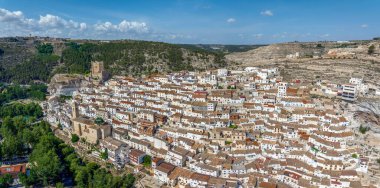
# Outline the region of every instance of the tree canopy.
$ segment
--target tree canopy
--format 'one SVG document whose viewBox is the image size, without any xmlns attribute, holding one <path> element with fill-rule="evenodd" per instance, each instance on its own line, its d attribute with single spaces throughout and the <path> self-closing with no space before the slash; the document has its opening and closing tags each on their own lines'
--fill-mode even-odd
<svg viewBox="0 0 380 188">
<path fill-rule="evenodd" d="M 39 187 L 56 185 L 57 187 L 62 186 L 62 177 L 73 177 L 76 187 L 102 187 L 106 188 L 129 187 L 133 186 L 135 179 L 131 174 L 120 177 L 114 176 L 103 168 L 94 163 L 89 163 L 78 157 L 73 148 L 65 144 L 53 134 L 48 123 L 44 121 L 35 121 L 42 116 L 42 110 L 40 106 L 34 103 L 24 104 L 15 102 L 0 107 L 0 136 L 3 140 L 0 144 L 0 160 L 3 161 L 11 160 L 15 157 L 20 157 L 29 156 L 30 170 L 29 175 L 21 173 L 19 176 L 20 182 L 25 186 L 35 186 Z M 11 176 L 3 174 L 0 178 L 0 187 L 9 187 L 13 180 Z"/>
<path fill-rule="evenodd" d="M 54 49 L 54 47 L 50 44 L 41 44 L 36 47 L 38 51 L 39 54 L 47 54 L 49 55 L 53 53 Z"/>
<path fill-rule="evenodd" d="M 25 86 L 23 87 L 19 85 L 15 84 L 15 85 L 4 86 L 0 86 L 0 105 L 6 103 L 7 103 L 13 100 L 23 99 L 27 99 L 28 98 L 36 100 L 41 100 L 39 101 L 45 100 L 47 90 L 47 86 L 43 84 L 33 84 L 29 86 Z"/>
</svg>

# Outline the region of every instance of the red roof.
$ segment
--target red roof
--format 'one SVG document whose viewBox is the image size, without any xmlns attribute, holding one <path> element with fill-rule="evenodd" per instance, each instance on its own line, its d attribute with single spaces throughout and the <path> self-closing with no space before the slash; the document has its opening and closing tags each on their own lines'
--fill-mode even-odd
<svg viewBox="0 0 380 188">
<path fill-rule="evenodd" d="M 25 173 L 26 171 L 26 164 L 19 164 L 15 165 L 5 166 L 0 167 L 0 175 L 7 174 L 11 174 L 13 176 L 17 176 L 20 172 Z"/>
</svg>

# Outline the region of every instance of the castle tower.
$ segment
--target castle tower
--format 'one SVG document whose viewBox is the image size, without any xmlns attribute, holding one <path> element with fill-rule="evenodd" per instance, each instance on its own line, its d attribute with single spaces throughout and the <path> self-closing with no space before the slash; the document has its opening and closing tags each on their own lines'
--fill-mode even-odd
<svg viewBox="0 0 380 188">
<path fill-rule="evenodd" d="M 104 63 L 101 61 L 95 61 L 91 63 L 91 77 L 93 80 L 95 84 L 97 84 L 101 83 L 107 79 L 109 75 L 105 70 L 104 67 Z"/>
<path fill-rule="evenodd" d="M 104 70 L 104 64 L 103 62 L 95 61 L 91 63 L 91 77 L 95 79 L 103 80 Z"/>
</svg>

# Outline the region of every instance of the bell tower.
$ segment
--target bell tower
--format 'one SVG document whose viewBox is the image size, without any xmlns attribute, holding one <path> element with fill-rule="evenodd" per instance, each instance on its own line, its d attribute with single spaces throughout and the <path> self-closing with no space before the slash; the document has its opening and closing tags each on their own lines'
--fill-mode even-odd
<svg viewBox="0 0 380 188">
<path fill-rule="evenodd" d="M 74 119 L 78 117 L 79 117 L 77 106 L 76 102 L 74 101 L 73 100 L 72 107 L 72 119 Z"/>
</svg>

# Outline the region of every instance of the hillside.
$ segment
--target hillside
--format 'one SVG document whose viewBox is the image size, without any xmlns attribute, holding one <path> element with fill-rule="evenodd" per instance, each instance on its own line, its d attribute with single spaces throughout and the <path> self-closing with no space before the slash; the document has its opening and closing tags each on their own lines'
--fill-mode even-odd
<svg viewBox="0 0 380 188">
<path fill-rule="evenodd" d="M 199 48 L 187 48 L 177 45 L 157 42 L 125 40 L 111 41 L 85 40 L 54 39 L 50 38 L 24 37 L 15 37 L 13 38 L 4 38 L 0 39 L 0 81 L 5 82 L 29 83 L 31 81 L 40 81 L 47 82 L 55 73 L 74 73 L 85 74 L 89 72 L 90 68 L 90 62 L 94 60 L 104 61 L 106 69 L 113 75 L 130 75 L 137 76 L 159 72 L 166 72 L 186 70 L 202 70 L 227 66 L 226 62 L 223 54 L 209 51 Z M 38 46 L 47 47 L 49 51 L 37 49 Z"/>
<path fill-rule="evenodd" d="M 234 68 L 250 66 L 268 67 L 275 66 L 279 67 L 286 81 L 291 81 L 291 79 L 299 79 L 308 82 L 315 80 L 330 80 L 339 83 L 347 83 L 350 77 L 365 77 L 367 83 L 377 85 L 380 77 L 380 41 L 373 40 L 370 41 L 334 42 L 320 42 L 298 43 L 282 43 L 269 45 L 245 52 L 227 54 L 226 58 L 229 63 L 230 68 Z M 373 50 L 370 54 L 369 49 L 373 45 Z"/>
<path fill-rule="evenodd" d="M 25 61 L 32 56 L 35 52 L 36 51 L 34 47 L 35 47 L 36 43 L 25 38 L 0 38 L 0 65 L 5 66 L 3 67 L 16 65 L 13 63 L 16 62 L 21 62 Z"/>
<path fill-rule="evenodd" d="M 265 45 L 231 45 L 213 44 L 180 44 L 180 46 L 187 48 L 198 48 L 209 51 L 220 53 L 225 53 L 225 54 L 237 52 L 244 52 L 255 49 L 260 47 L 267 46 Z"/>
<path fill-rule="evenodd" d="M 240 62 L 244 64 L 248 64 L 268 60 L 273 60 L 284 59 L 290 55 L 294 55 L 298 53 L 300 58 L 306 58 L 316 56 L 322 56 L 332 49 L 347 49 L 356 48 L 363 43 L 359 42 L 342 43 L 334 42 L 292 42 L 290 43 L 284 43 L 274 44 L 266 46 L 261 47 L 251 50 L 245 52 L 233 53 L 227 55 L 226 58 L 232 61 Z"/>
</svg>

